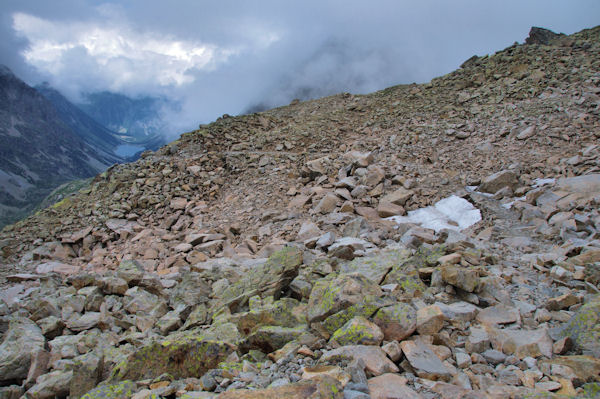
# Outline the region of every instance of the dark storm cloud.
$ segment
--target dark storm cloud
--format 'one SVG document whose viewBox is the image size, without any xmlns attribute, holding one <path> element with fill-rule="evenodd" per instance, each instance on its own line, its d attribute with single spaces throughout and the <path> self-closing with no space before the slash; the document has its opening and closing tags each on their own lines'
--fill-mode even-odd
<svg viewBox="0 0 600 399">
<path fill-rule="evenodd" d="M 80 91 L 110 90 L 132 95 L 161 95 L 180 103 L 180 112 L 164 114 L 175 132 L 191 128 L 200 122 L 207 122 L 224 113 L 234 114 L 254 109 L 284 104 L 296 97 L 311 98 L 343 91 L 365 93 L 399 83 L 424 82 L 454 69 L 473 54 L 483 55 L 523 41 L 531 26 L 543 26 L 556 31 L 570 33 L 598 24 L 600 4 L 597 0 L 565 1 L 540 0 L 530 1 L 379 1 L 368 2 L 330 0 L 294 2 L 269 0 L 259 1 L 181 1 L 133 0 L 125 2 L 71 0 L 62 1 L 4 0 L 0 6 L 2 43 L 0 60 L 31 83 L 43 79 L 75 98 Z"/>
</svg>

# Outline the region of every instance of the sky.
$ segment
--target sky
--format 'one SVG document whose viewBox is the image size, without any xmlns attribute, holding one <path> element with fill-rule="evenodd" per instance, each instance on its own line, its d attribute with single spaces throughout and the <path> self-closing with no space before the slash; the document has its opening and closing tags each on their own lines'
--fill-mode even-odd
<svg viewBox="0 0 600 399">
<path fill-rule="evenodd" d="M 600 0 L 424 0 L 416 1 L 394 0 L 306 0 L 300 1 L 270 0 L 120 0 L 0 0 L 0 64 L 5 64 L 19 77 L 32 85 L 45 81 L 74 101 L 80 100 L 83 93 L 108 90 L 133 97 L 148 96 L 164 97 L 179 106 L 166 108 L 160 117 L 166 120 L 170 137 L 211 121 L 225 113 L 233 115 L 289 103 L 293 98 L 315 98 L 340 92 L 367 93 L 398 84 L 427 82 L 433 78 L 450 72 L 471 56 L 490 54 L 526 39 L 531 26 L 539 26 L 568 34 L 600 24 Z"/>
</svg>

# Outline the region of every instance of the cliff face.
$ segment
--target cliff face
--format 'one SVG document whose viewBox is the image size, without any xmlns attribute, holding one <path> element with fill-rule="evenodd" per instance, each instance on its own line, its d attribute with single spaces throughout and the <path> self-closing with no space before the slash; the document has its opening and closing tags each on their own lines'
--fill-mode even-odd
<svg viewBox="0 0 600 399">
<path fill-rule="evenodd" d="M 368 95 L 342 94 L 239 117 L 225 116 L 132 163 L 110 168 L 79 193 L 4 230 L 0 235 L 5 306 L 0 306 L 5 334 L 5 370 L 19 370 L 1 383 L 20 394 L 80 395 L 105 380 L 88 398 L 125 390 L 131 393 L 225 398 L 318 397 L 424 397 L 520 397 L 560 393 L 573 398 L 593 391 L 599 375 L 600 218 L 600 27 L 565 37 L 534 30 L 528 44 L 511 46 L 490 56 L 469 58 L 458 70 L 425 84 L 396 86 Z M 50 358 L 35 383 L 26 378 L 39 356 Z M 16 331 L 27 331 L 31 338 L 22 340 Z"/>
<path fill-rule="evenodd" d="M 0 225 L 16 220 L 32 209 L 54 188 L 66 181 L 94 175 L 121 159 L 102 147 L 96 148 L 88 143 L 67 123 L 56 109 L 43 95 L 14 76 L 11 71 L 3 66 L 0 77 Z"/>
</svg>

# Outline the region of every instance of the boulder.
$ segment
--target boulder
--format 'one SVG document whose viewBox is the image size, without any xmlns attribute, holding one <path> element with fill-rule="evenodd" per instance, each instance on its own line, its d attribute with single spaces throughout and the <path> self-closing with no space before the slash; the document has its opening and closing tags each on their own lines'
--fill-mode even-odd
<svg viewBox="0 0 600 399">
<path fill-rule="evenodd" d="M 124 381 L 112 384 L 101 385 L 91 390 L 81 397 L 81 399 L 117 399 L 130 398 L 136 392 L 137 388 L 136 382 L 128 381 Z"/>
<path fill-rule="evenodd" d="M 27 378 L 32 361 L 36 353 L 44 350 L 45 339 L 40 328 L 31 320 L 24 318 L 15 318 L 10 321 L 8 331 L 5 333 L 4 340 L 0 346 L 0 384 L 4 381 L 8 381 L 12 380 L 21 381 Z"/>
<path fill-rule="evenodd" d="M 423 397 L 407 386 L 407 379 L 397 374 L 387 373 L 368 380 L 369 393 L 371 399 L 420 399 Z"/>
<path fill-rule="evenodd" d="M 401 344 L 402 350 L 406 358 L 419 377 L 435 380 L 449 381 L 452 377 L 450 370 L 444 365 L 440 359 L 429 347 L 429 346 L 419 341 L 403 341 Z"/>
<path fill-rule="evenodd" d="M 400 188 L 395 191 L 391 193 L 384 196 L 379 202 L 384 203 L 393 204 L 399 206 L 404 206 L 406 203 L 414 194 L 413 190 L 408 190 L 404 188 Z"/>
<path fill-rule="evenodd" d="M 137 350 L 123 363 L 113 370 L 113 377 L 118 380 L 138 380 L 157 377 L 164 373 L 168 373 L 176 378 L 200 377 L 207 371 L 214 368 L 234 351 L 234 346 L 226 342 L 206 339 L 200 333 L 193 332 L 185 334 L 176 334 L 163 340 L 150 343 Z"/>
<path fill-rule="evenodd" d="M 469 292 L 474 292 L 479 284 L 479 275 L 477 271 L 472 269 L 467 268 L 450 264 L 445 264 L 440 267 L 442 280 L 446 283 Z"/>
<path fill-rule="evenodd" d="M 564 323 L 563 325 L 552 331 L 553 338 L 557 339 L 565 337 L 570 337 L 573 341 L 577 349 L 588 355 L 600 357 L 600 295 L 596 295 L 593 299 L 578 309 L 568 322 Z"/>
<path fill-rule="evenodd" d="M 358 360 L 359 359 L 364 362 L 365 370 L 369 375 L 376 376 L 386 373 L 395 373 L 399 372 L 398 367 L 387 357 L 385 352 L 379 346 L 359 345 L 349 345 L 325 352 L 320 359 L 323 361 L 327 361 L 333 359 L 346 357 L 347 358 Z"/>
<path fill-rule="evenodd" d="M 310 295 L 308 306 L 308 319 L 311 323 L 325 320 L 328 317 L 340 311 L 358 303 L 362 302 L 365 296 L 379 297 L 383 294 L 379 286 L 360 274 L 329 274 L 331 275 L 317 281 L 314 285 Z"/>
<path fill-rule="evenodd" d="M 220 298 L 216 299 L 211 307 L 216 310 L 224 306 L 228 306 L 232 312 L 237 311 L 247 303 L 250 297 L 257 295 L 262 298 L 272 296 L 278 297 L 284 287 L 288 287 L 290 283 L 298 274 L 299 268 L 303 261 L 302 256 L 302 251 L 294 247 L 286 247 L 270 256 L 266 263 L 248 270 L 240 280 L 226 288 L 223 292 Z"/>
<path fill-rule="evenodd" d="M 436 305 L 432 305 L 421 308 L 417 312 L 417 318 L 416 322 L 417 326 L 417 331 L 422 335 L 431 335 L 439 332 L 442 328 L 445 320 L 445 316 L 441 309 Z"/>
<path fill-rule="evenodd" d="M 395 305 L 384 307 L 379 310 L 375 315 L 373 320 L 381 329 L 384 334 L 384 339 L 387 341 L 392 341 L 394 340 L 401 341 L 413 334 L 416 329 L 417 321 L 417 313 L 413 307 L 404 303 L 396 303 Z"/>
<path fill-rule="evenodd" d="M 351 261 L 342 263 L 339 267 L 340 272 L 349 274 L 352 273 L 358 273 L 363 275 L 376 284 L 380 284 L 385 277 L 394 266 L 405 261 L 409 258 L 411 252 L 404 250 L 398 250 L 396 251 L 391 251 L 381 252 L 376 255 L 358 258 Z"/>
<path fill-rule="evenodd" d="M 380 345 L 384 337 L 383 334 L 378 326 L 361 316 L 356 316 L 350 320 L 334 333 L 331 339 L 341 345 Z"/>
<path fill-rule="evenodd" d="M 243 390 L 233 389 L 219 395 L 219 399 L 279 399 L 283 398 L 290 399 L 340 399 L 344 398 L 342 387 L 338 380 L 328 375 L 319 375 L 312 378 L 295 383 L 281 386 L 254 390 Z"/>
<path fill-rule="evenodd" d="M 70 386 L 73 376 L 73 371 L 56 370 L 40 376 L 37 380 L 35 385 L 30 388 L 26 393 L 26 397 L 34 399 L 47 399 L 61 397 L 65 397 L 69 394 Z"/>
<path fill-rule="evenodd" d="M 509 170 L 503 170 L 488 176 L 482 180 L 478 190 L 485 193 L 489 193 L 493 194 L 505 187 L 509 187 L 513 192 L 517 187 L 519 183 L 518 176 L 515 171 Z"/>
</svg>

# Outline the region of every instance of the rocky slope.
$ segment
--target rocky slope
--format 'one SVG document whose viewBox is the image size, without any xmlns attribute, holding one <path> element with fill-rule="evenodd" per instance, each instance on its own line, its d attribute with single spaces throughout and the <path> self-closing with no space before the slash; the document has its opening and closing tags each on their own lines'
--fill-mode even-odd
<svg viewBox="0 0 600 399">
<path fill-rule="evenodd" d="M 397 86 L 366 96 L 343 94 L 240 117 L 223 117 L 132 163 L 108 169 L 78 194 L 2 231 L 0 238 L 2 258 L 0 391 L 5 397 L 168 398 L 447 398 L 594 397 L 600 388 L 600 212 L 600 117 L 600 27 L 565 37 L 534 29 L 526 44 L 512 46 L 493 55 L 468 59 L 459 70 L 425 84 Z M 450 203 L 477 207 L 482 220 L 464 229 L 464 217 L 453 222 L 419 225 L 419 209 L 452 195 Z"/>
<path fill-rule="evenodd" d="M 8 68 L 1 66 L 0 74 L 0 227 L 19 219 L 28 213 L 47 195 L 60 184 L 73 179 L 92 176 L 104 170 L 111 164 L 123 160 L 111 151 L 117 140 L 113 137 L 98 136 L 98 126 L 89 121 L 87 135 L 81 134 L 70 120 L 65 121 L 64 109 L 58 110 L 41 93 L 18 79 Z"/>
</svg>

